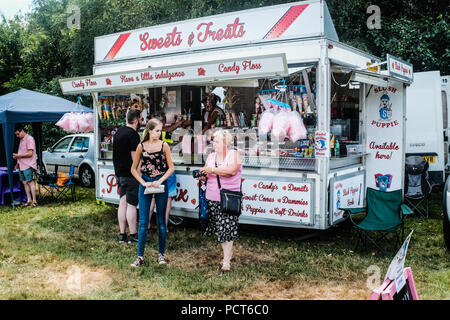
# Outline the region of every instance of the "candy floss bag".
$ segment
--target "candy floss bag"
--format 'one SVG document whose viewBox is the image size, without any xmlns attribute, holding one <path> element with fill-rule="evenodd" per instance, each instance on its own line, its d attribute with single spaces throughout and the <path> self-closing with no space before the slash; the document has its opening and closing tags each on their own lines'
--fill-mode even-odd
<svg viewBox="0 0 450 320">
<path fill-rule="evenodd" d="M 259 121 L 258 128 L 258 132 L 260 136 L 262 136 L 266 134 L 272 130 L 274 123 L 275 114 L 275 110 L 273 109 L 268 109 L 261 114 L 261 117 Z"/>
<path fill-rule="evenodd" d="M 298 111 L 290 111 L 289 113 L 288 111 L 289 125 L 288 133 L 289 138 L 293 143 L 301 139 L 305 139 L 307 136 L 307 131 L 305 127 L 302 119 Z"/>
<path fill-rule="evenodd" d="M 277 138 L 279 141 L 283 141 L 286 137 L 289 129 L 290 123 L 289 114 L 290 116 L 290 111 L 286 111 L 283 109 L 279 111 L 279 113 L 275 115 L 273 125 L 272 132 L 272 136 Z"/>
<path fill-rule="evenodd" d="M 87 113 L 83 113 L 79 115 L 78 126 L 79 131 L 82 132 L 88 132 L 90 128 L 90 124 L 88 119 L 88 115 Z"/>
<path fill-rule="evenodd" d="M 69 126 L 68 131 L 71 132 L 75 133 L 76 132 L 80 132 L 78 123 L 80 115 L 79 113 L 71 112 L 69 117 L 70 121 L 69 122 Z"/>
<path fill-rule="evenodd" d="M 69 114 L 64 114 L 63 116 L 55 125 L 60 127 L 66 131 L 69 131 L 70 127 L 70 119 Z"/>
</svg>

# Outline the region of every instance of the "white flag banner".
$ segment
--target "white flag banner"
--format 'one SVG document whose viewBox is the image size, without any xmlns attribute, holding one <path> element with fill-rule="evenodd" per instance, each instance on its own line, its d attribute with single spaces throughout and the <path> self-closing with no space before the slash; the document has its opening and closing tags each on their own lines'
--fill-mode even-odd
<svg viewBox="0 0 450 320">
<path fill-rule="evenodd" d="M 410 242 L 413 231 L 408 235 L 403 244 L 392 261 L 388 269 L 385 279 L 394 280 L 396 287 L 396 291 L 399 292 L 403 287 L 407 283 L 404 274 L 404 264 L 408 247 Z"/>
</svg>

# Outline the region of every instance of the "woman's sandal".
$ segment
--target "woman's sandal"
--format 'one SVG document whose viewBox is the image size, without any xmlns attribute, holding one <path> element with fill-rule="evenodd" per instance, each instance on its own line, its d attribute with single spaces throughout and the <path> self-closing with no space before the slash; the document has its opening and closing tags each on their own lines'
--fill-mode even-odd
<svg viewBox="0 0 450 320">
<path fill-rule="evenodd" d="M 38 206 L 37 202 L 33 202 L 29 205 L 32 207 L 37 207 Z"/>
<path fill-rule="evenodd" d="M 231 265 L 230 267 L 230 263 L 224 262 L 222 260 L 222 266 L 221 270 L 224 271 L 230 271 Z"/>
<path fill-rule="evenodd" d="M 22 208 L 27 207 L 32 205 L 32 202 L 27 202 L 22 204 L 21 203 L 20 208 Z"/>
</svg>

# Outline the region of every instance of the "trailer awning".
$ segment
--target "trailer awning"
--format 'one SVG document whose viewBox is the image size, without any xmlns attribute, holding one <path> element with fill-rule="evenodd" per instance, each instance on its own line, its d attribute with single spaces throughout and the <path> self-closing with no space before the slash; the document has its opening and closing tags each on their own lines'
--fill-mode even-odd
<svg viewBox="0 0 450 320">
<path fill-rule="evenodd" d="M 389 85 L 389 83 L 397 82 L 410 83 L 410 81 L 391 76 L 387 74 L 383 73 L 383 70 L 379 73 L 374 72 L 366 70 L 357 69 L 336 65 L 332 65 L 332 71 L 336 72 L 336 71 L 344 73 L 351 73 L 350 77 L 349 82 L 358 82 L 373 85 L 385 87 Z"/>
<path fill-rule="evenodd" d="M 215 85 L 226 82 L 247 81 L 250 79 L 254 79 L 270 77 L 283 77 L 289 75 L 285 53 L 268 55 L 210 61 L 200 63 L 162 67 L 89 76 L 76 78 L 64 79 L 59 80 L 63 94 L 75 94 L 95 92 L 120 91 L 129 88 L 142 88 L 183 85 L 188 84 L 211 84 Z"/>
<path fill-rule="evenodd" d="M 386 86 L 388 85 L 388 81 L 387 77 L 383 76 L 379 76 L 376 74 L 370 74 L 366 72 L 357 71 L 353 71 L 351 76 L 350 81 L 362 82 L 363 83 L 380 86 Z"/>
<path fill-rule="evenodd" d="M 309 62 L 307 63 L 303 63 L 289 64 L 288 67 L 288 71 L 289 75 L 290 75 L 301 72 L 304 70 L 306 70 L 310 69 L 315 66 L 317 62 Z"/>
</svg>

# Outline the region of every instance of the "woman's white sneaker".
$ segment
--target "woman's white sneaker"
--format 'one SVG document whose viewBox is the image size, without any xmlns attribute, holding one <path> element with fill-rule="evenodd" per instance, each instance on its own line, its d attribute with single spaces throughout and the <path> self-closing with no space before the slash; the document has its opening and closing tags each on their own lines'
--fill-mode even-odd
<svg viewBox="0 0 450 320">
<path fill-rule="evenodd" d="M 158 263 L 161 264 L 166 264 L 167 262 L 167 261 L 164 255 L 163 254 L 159 254 L 158 259 Z"/>
<path fill-rule="evenodd" d="M 132 267 L 139 267 L 143 265 L 144 263 L 143 257 L 138 256 L 136 260 L 129 266 Z"/>
</svg>

